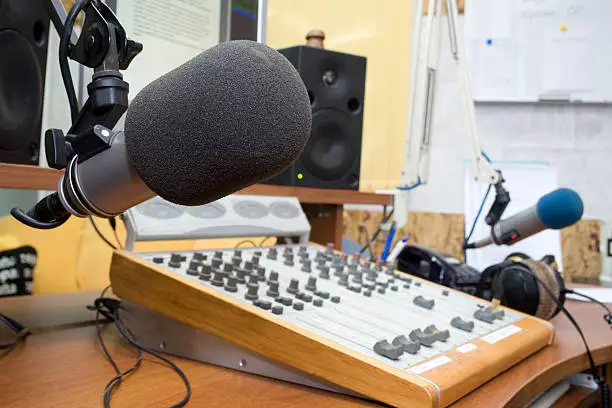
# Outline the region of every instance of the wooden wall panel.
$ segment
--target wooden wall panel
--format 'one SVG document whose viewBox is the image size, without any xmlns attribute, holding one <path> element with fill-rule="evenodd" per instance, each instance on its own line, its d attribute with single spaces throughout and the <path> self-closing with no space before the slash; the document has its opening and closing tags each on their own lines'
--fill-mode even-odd
<svg viewBox="0 0 612 408">
<path fill-rule="evenodd" d="M 463 260 L 464 220 L 463 214 L 448 214 L 413 212 L 408 215 L 407 225 L 396 232 L 394 244 L 404 236 L 409 236 L 411 243 L 426 245 L 436 250 L 446 252 Z M 366 244 L 365 232 L 360 227 L 364 226 L 370 235 L 375 232 L 382 219 L 383 215 L 381 211 L 349 210 L 344 211 L 344 235 L 349 238 L 358 242 L 362 245 Z M 384 247 L 385 238 L 382 233 L 377 240 L 373 242 L 376 254 L 380 256 Z"/>
<path fill-rule="evenodd" d="M 601 224 L 600 220 L 583 220 L 573 226 L 566 228 L 562 230 L 562 257 L 564 272 L 564 279 L 568 282 L 593 283 L 598 283 L 602 267 L 599 245 Z"/>
</svg>

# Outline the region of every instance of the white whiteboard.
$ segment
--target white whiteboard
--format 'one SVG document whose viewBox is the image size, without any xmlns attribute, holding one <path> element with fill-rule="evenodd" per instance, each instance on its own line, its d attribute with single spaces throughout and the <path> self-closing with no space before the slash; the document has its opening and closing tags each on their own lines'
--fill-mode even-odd
<svg viewBox="0 0 612 408">
<path fill-rule="evenodd" d="M 464 34 L 472 92 L 476 101 L 506 101 L 527 102 L 547 100 L 605 103 L 612 103 L 612 21 L 612 0 L 467 0 L 465 10 L 465 27 Z"/>
</svg>

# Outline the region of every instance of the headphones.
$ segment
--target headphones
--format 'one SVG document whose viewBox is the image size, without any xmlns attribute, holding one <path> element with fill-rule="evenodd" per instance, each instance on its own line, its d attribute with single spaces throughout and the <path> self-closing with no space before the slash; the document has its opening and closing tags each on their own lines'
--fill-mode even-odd
<svg viewBox="0 0 612 408">
<path fill-rule="evenodd" d="M 549 320 L 559 313 L 560 309 L 556 302 L 552 299 L 551 293 L 541 286 L 546 285 L 562 306 L 565 301 L 565 286 L 562 278 L 557 269 L 557 265 L 553 256 L 546 256 L 539 261 L 531 259 L 526 255 L 521 253 L 512 253 L 503 262 L 489 267 L 482 273 L 475 295 L 479 297 L 490 299 L 494 297 L 500 300 L 501 304 L 527 314 L 533 315 L 542 319 Z"/>
</svg>

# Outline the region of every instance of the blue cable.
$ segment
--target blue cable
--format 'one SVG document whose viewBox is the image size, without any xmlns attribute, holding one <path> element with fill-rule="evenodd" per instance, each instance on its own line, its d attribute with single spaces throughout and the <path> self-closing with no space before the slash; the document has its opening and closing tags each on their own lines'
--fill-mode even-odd
<svg viewBox="0 0 612 408">
<path fill-rule="evenodd" d="M 406 191 L 411 190 L 416 188 L 422 184 L 420 176 L 419 175 L 417 181 L 414 185 L 410 186 L 399 186 L 398 185 L 397 190 Z"/>
</svg>

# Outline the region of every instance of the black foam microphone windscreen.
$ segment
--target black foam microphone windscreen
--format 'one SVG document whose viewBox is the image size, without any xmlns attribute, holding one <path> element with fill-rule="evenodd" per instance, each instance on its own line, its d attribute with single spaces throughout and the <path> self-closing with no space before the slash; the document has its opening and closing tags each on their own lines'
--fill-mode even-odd
<svg viewBox="0 0 612 408">
<path fill-rule="evenodd" d="M 306 89 L 298 73 L 285 57 L 276 51 L 262 44 L 250 41 L 229 41 L 208 49 L 184 64 L 154 81 L 139 92 L 130 104 L 125 121 L 125 142 L 130 162 L 146 185 L 158 195 L 177 204 L 198 205 L 213 201 L 279 173 L 291 165 L 301 153 L 310 135 L 311 121 L 311 108 Z"/>
</svg>

